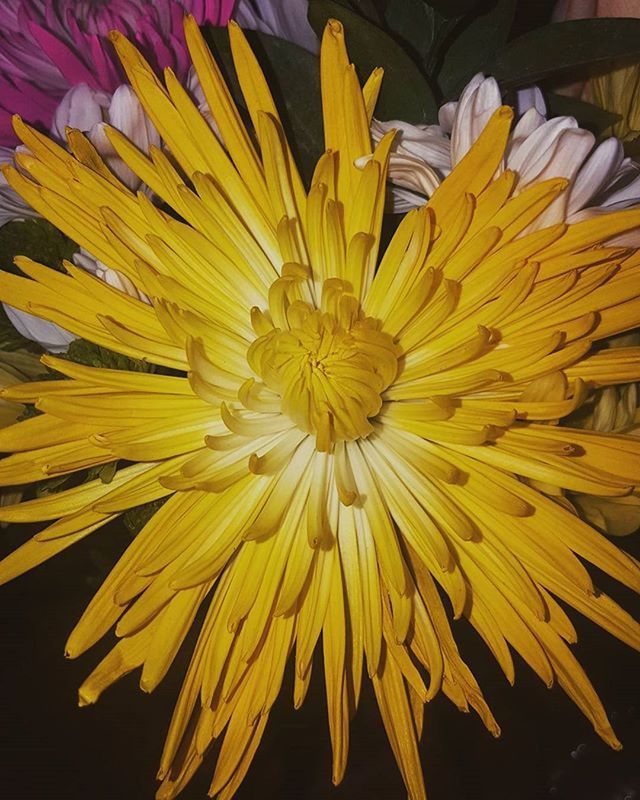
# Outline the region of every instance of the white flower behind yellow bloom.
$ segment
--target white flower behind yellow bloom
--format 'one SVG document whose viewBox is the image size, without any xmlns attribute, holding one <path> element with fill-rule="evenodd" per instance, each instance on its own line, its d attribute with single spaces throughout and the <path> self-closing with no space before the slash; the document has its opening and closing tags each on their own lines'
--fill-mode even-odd
<svg viewBox="0 0 640 800">
<path fill-rule="evenodd" d="M 624 156 L 622 144 L 614 137 L 597 144 L 594 134 L 579 127 L 575 119 L 566 116 L 547 119 L 542 112 L 541 96 L 534 92 L 529 99 L 534 104 L 524 112 L 512 131 L 501 169 L 512 170 L 517 173 L 516 193 L 551 176 L 568 178 L 570 189 L 544 212 L 534 224 L 539 227 L 564 221 L 576 222 L 605 211 L 617 210 L 637 205 L 640 200 L 640 167 Z M 393 187 L 395 211 L 404 211 L 423 204 L 443 179 L 464 157 L 484 129 L 488 120 L 502 102 L 498 83 L 492 78 L 479 74 L 470 81 L 457 102 L 445 104 L 440 112 L 438 126 L 412 126 L 395 121 L 373 124 L 372 133 L 376 141 L 388 130 L 400 127 L 401 132 L 390 165 L 390 181 L 401 188 Z M 619 240 L 620 244 L 640 245 L 640 234 L 632 231 Z"/>
<path fill-rule="evenodd" d="M 61 142 L 66 142 L 66 128 L 72 128 L 84 132 L 110 170 L 126 185 L 133 191 L 141 190 L 149 194 L 149 190 L 144 183 L 125 163 L 118 155 L 105 133 L 106 125 L 119 130 L 143 152 L 148 154 L 151 148 L 161 146 L 161 139 L 155 127 L 144 111 L 131 86 L 123 83 L 112 95 L 101 91 L 92 89 L 85 84 L 79 84 L 68 91 L 55 112 L 52 124 L 51 133 Z"/>
</svg>

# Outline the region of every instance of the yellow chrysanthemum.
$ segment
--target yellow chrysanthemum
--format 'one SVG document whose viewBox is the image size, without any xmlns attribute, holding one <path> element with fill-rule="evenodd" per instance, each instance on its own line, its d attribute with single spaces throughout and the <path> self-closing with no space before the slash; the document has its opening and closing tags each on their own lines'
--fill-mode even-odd
<svg viewBox="0 0 640 800">
<path fill-rule="evenodd" d="M 169 497 L 110 573 L 67 641 L 70 658 L 83 652 L 114 626 L 119 642 L 80 688 L 80 704 L 91 703 L 121 675 L 141 667 L 141 688 L 150 692 L 162 679 L 202 603 L 209 605 L 168 733 L 160 769 L 160 798 L 173 798 L 193 775 L 215 737 L 223 737 L 210 794 L 229 799 L 235 793 L 258 746 L 290 655 L 295 662 L 294 704 L 301 705 L 309 684 L 313 655 L 321 637 L 335 783 L 346 770 L 350 717 L 357 708 L 364 662 L 410 798 L 425 798 L 418 746 L 425 703 L 441 689 L 460 709 L 475 708 L 492 734 L 500 732 L 472 674 L 458 653 L 445 608 L 470 620 L 512 682 L 514 648 L 548 685 L 557 680 L 610 745 L 619 747 L 601 703 L 569 648 L 576 632 L 556 596 L 632 646 L 640 644 L 640 628 L 613 600 L 595 589 L 583 559 L 639 590 L 638 564 L 550 496 L 554 486 L 599 497 L 624 497 L 640 479 L 640 439 L 558 426 L 584 400 L 589 387 L 640 379 L 639 347 L 590 353 L 593 342 L 639 324 L 640 253 L 602 243 L 640 224 L 640 210 L 628 210 L 532 231 L 528 228 L 563 191 L 566 181 L 551 179 L 512 195 L 515 175 L 501 168 L 513 112 L 499 108 L 472 149 L 422 208 L 405 215 L 384 254 L 379 252 L 390 134 L 371 152 L 369 125 L 382 75 L 376 70 L 362 89 L 347 57 L 341 24 L 330 21 L 323 38 L 320 64 L 326 147 L 307 193 L 299 176 L 267 85 L 238 26 L 229 26 L 235 66 L 255 135 L 249 133 L 192 18 L 185 23 L 190 51 L 224 148 L 169 70 L 163 86 L 130 43 L 113 36 L 133 87 L 171 152 L 153 151 L 149 159 L 113 129 L 108 134 L 117 153 L 172 210 L 166 212 L 116 181 L 81 133 L 69 132 L 72 155 L 17 120 L 16 127 L 30 153 L 17 155 L 23 173 L 6 169 L 8 180 L 36 209 L 151 299 L 151 305 L 125 295 L 68 263 L 67 276 L 18 258 L 28 278 L 0 275 L 0 297 L 110 349 L 168 368 L 152 374 L 85 367 L 48 356 L 42 361 L 69 378 L 15 386 L 4 397 L 34 404 L 43 414 L 0 431 L 1 484 L 32 481 L 120 459 L 121 466 L 110 485 L 98 481 L 0 510 L 3 521 L 56 520 L 1 563 L 5 581 L 64 549 L 134 505 Z"/>
</svg>

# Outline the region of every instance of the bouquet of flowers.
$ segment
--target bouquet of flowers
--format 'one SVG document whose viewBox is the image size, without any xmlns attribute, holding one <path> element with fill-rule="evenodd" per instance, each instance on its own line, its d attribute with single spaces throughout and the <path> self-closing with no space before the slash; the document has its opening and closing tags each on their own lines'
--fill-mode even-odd
<svg viewBox="0 0 640 800">
<path fill-rule="evenodd" d="M 456 621 L 465 617 L 512 684 L 515 652 L 548 685 L 559 684 L 613 749 L 621 746 L 595 689 L 574 654 L 573 609 L 633 648 L 640 648 L 640 625 L 594 582 L 605 575 L 640 591 L 640 563 L 625 551 L 640 526 L 640 444 L 636 381 L 640 380 L 640 94 L 640 21 L 635 3 L 590 0 L 534 4 L 495 0 L 6 0 L 0 6 L 0 299 L 1 523 L 42 523 L 0 562 L 0 582 L 6 583 L 97 531 L 129 530 L 126 546 L 102 574 L 93 598 L 68 637 L 64 653 L 74 659 L 106 637 L 112 645 L 79 688 L 79 704 L 90 705 L 121 676 L 137 670 L 142 691 L 154 691 L 181 650 L 190 655 L 160 759 L 158 799 L 178 796 L 212 749 L 216 760 L 209 795 L 226 800 L 239 793 L 289 668 L 296 709 L 309 691 L 314 660 L 324 679 L 334 785 L 346 774 L 350 727 L 364 682 L 370 682 L 409 800 L 425 799 L 421 737 L 426 704 L 442 693 L 463 712 L 472 708 L 495 737 L 501 730 L 456 642 Z"/>
</svg>

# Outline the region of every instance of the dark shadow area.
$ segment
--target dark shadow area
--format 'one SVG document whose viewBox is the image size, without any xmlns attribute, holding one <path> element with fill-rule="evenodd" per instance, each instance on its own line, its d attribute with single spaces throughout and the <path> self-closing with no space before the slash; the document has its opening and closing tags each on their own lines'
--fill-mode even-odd
<svg viewBox="0 0 640 800">
<path fill-rule="evenodd" d="M 64 641 L 107 569 L 130 536 L 119 527 L 94 534 L 55 559 L 0 589 L 0 638 L 4 646 L 0 669 L 0 769 L 3 799 L 14 800 L 150 800 L 154 797 L 156 768 L 170 715 L 194 640 L 192 635 L 164 682 L 150 697 L 139 692 L 135 673 L 117 684 L 93 708 L 77 709 L 77 688 L 105 652 L 109 643 L 102 643 L 74 662 L 63 658 Z M 494 741 L 475 715 L 460 714 L 442 694 L 426 707 L 422 753 L 429 800 L 632 800 L 640 796 L 640 675 L 638 654 L 572 612 L 581 639 L 575 650 L 600 694 L 625 749 L 611 752 L 560 689 L 547 690 L 522 662 L 517 663 L 516 687 L 510 688 L 483 643 L 464 621 L 452 624 L 463 654 L 475 673 L 502 728 L 502 738 Z M 331 787 L 330 750 L 320 660 L 316 657 L 315 674 L 303 709 L 293 711 L 291 675 L 286 682 L 251 770 L 237 796 L 239 800 L 401 800 L 406 797 L 367 680 L 359 711 L 352 725 L 349 765 L 343 785 Z M 181 797 L 185 800 L 204 800 L 214 770 L 212 756 Z M 598 575 L 598 583 L 638 617 L 640 606 L 637 598 Z M 25 530 L 11 528 L 1 532 L 2 555 L 24 538 Z M 620 540 L 637 558 L 640 554 L 640 537 Z"/>
</svg>

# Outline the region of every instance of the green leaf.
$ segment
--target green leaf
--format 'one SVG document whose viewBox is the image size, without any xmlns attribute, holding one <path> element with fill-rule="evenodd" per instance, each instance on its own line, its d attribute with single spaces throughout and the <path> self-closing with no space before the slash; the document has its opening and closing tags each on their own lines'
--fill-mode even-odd
<svg viewBox="0 0 640 800">
<path fill-rule="evenodd" d="M 389 0 L 385 16 L 388 28 L 395 36 L 404 41 L 411 54 L 423 65 L 426 73 L 431 81 L 441 58 L 441 50 L 449 40 L 459 23 L 457 17 L 445 18 L 422 0 Z"/>
<path fill-rule="evenodd" d="M 246 31 L 247 37 L 264 71 L 280 114 L 293 152 L 303 177 L 309 182 L 316 163 L 324 149 L 319 78 L 319 60 L 317 56 L 290 42 L 255 31 Z M 224 73 L 236 103 L 241 106 L 245 105 L 235 73 L 226 29 L 206 26 L 202 31 Z"/>
<path fill-rule="evenodd" d="M 308 17 L 313 28 L 320 37 L 328 19 L 335 18 L 342 22 L 345 28 L 349 57 L 356 67 L 361 81 L 365 80 L 375 67 L 384 67 L 385 75 L 375 115 L 381 119 L 399 119 L 415 124 L 437 121 L 437 105 L 428 80 L 402 46 L 389 35 L 368 21 L 331 0 L 310 0 Z"/>
<path fill-rule="evenodd" d="M 35 405 L 24 405 L 21 413 L 16 419 L 17 422 L 24 421 L 40 415 L 44 413 L 36 409 Z"/>
<path fill-rule="evenodd" d="M 15 220 L 0 227 L 0 269 L 17 274 L 22 274 L 13 263 L 15 256 L 23 255 L 40 263 L 58 270 L 62 270 L 62 260 L 69 260 L 79 247 L 45 219 L 37 218 L 21 221 Z M 37 343 L 23 337 L 13 326 L 0 304 L 0 350 L 11 351 L 22 349 L 32 352 L 43 353 L 42 349 Z"/>
<path fill-rule="evenodd" d="M 363 16 L 376 24 L 380 24 L 384 15 L 381 11 L 380 7 L 386 4 L 383 0 L 335 0 L 342 6 L 353 9 Z"/>
<path fill-rule="evenodd" d="M 598 135 L 620 119 L 620 115 L 608 111 L 590 103 L 571 97 L 546 92 L 545 97 L 549 117 L 558 116 L 572 116 L 577 120 L 580 126 L 589 130 Z"/>
<path fill-rule="evenodd" d="M 103 484 L 110 484 L 115 476 L 119 462 L 116 460 L 92 467 L 88 469 L 84 478 L 83 483 L 99 478 Z"/>
<path fill-rule="evenodd" d="M 441 15 L 448 18 L 465 16 L 474 10 L 480 0 L 426 0 L 428 4 Z"/>
<path fill-rule="evenodd" d="M 13 263 L 14 256 L 24 255 L 38 262 L 60 270 L 63 258 L 69 260 L 78 249 L 77 245 L 46 220 L 38 218 L 9 222 L 0 228 L 0 268 L 11 271 L 18 272 Z"/>
<path fill-rule="evenodd" d="M 574 20 L 546 25 L 535 29 L 513 40 L 487 64 L 486 69 L 502 82 L 504 86 L 510 88 L 537 82 L 548 76 L 623 57 L 640 56 L 640 19 L 602 18 Z"/>
<path fill-rule="evenodd" d="M 385 11 L 385 19 L 388 29 L 409 45 L 417 55 L 423 58 L 428 54 L 434 42 L 436 31 L 436 12 L 422 0 L 390 0 Z"/>
<path fill-rule="evenodd" d="M 481 71 L 487 60 L 487 53 L 494 53 L 506 43 L 512 25 L 516 7 L 516 0 L 498 0 L 486 11 L 466 22 L 459 33 L 455 36 L 445 54 L 438 72 L 437 80 L 443 95 L 446 99 L 456 98 L 468 82 L 477 72 Z"/>
<path fill-rule="evenodd" d="M 77 474 L 58 476 L 40 481 L 33 487 L 35 495 L 37 498 L 46 496 L 63 491 L 74 486 Z"/>
<path fill-rule="evenodd" d="M 77 339 L 71 342 L 66 353 L 60 355 L 59 357 L 86 366 L 140 372 L 155 372 L 156 366 L 144 360 L 133 359 L 82 339 Z"/>
</svg>

